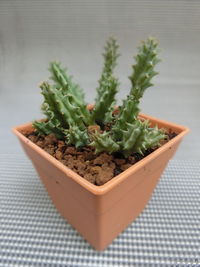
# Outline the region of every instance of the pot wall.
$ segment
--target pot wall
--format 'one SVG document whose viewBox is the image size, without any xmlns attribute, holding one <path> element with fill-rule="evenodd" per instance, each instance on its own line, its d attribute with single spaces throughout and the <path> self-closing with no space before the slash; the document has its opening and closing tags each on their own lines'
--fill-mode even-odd
<svg viewBox="0 0 200 267">
<path fill-rule="evenodd" d="M 94 247 L 98 250 L 102 250 L 106 248 L 108 244 L 134 220 L 142 211 L 148 202 L 155 187 L 161 175 L 169 160 L 175 152 L 183 136 L 188 132 L 187 128 L 158 120 L 145 115 L 140 115 L 151 120 L 152 124 L 157 124 L 161 127 L 170 128 L 179 135 L 131 167 L 102 186 L 96 186 L 90 183 L 69 169 L 25 137 L 19 132 L 24 131 L 31 131 L 31 124 L 29 124 L 15 128 L 14 131 L 18 137 L 26 153 L 33 163 L 56 208 L 71 225 L 78 230 L 81 235 Z"/>
</svg>

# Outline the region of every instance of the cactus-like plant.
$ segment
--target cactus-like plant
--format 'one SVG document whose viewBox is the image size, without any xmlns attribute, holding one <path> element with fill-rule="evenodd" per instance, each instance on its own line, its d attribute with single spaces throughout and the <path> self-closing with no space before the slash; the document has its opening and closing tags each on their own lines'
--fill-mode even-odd
<svg viewBox="0 0 200 267">
<path fill-rule="evenodd" d="M 110 38 L 107 42 L 105 48 L 104 47 L 105 52 L 103 54 L 104 60 L 104 64 L 102 73 L 99 82 L 99 86 L 97 89 L 97 95 L 95 100 L 95 104 L 94 108 L 92 112 L 92 116 L 93 118 L 97 123 L 104 124 L 112 120 L 112 114 L 114 110 L 114 106 L 116 102 L 115 97 L 116 94 L 119 86 L 118 79 L 114 76 L 113 71 L 117 64 L 117 59 L 119 56 L 118 50 L 119 46 L 114 38 Z"/>
<path fill-rule="evenodd" d="M 151 80 L 157 73 L 154 69 L 159 60 L 157 56 L 158 50 L 157 48 L 158 44 L 154 38 L 148 38 L 139 48 L 138 55 L 135 57 L 136 63 L 133 67 L 133 71 L 130 77 L 132 86 L 129 94 L 120 107 L 117 113 L 113 113 L 115 102 L 115 96 L 118 90 L 119 83 L 113 72 L 119 55 L 118 50 L 119 46 L 114 38 L 110 38 L 107 42 L 104 51 L 104 65 L 97 90 L 97 94 L 93 110 L 89 111 L 84 100 L 84 95 L 82 89 L 72 81 L 72 77 L 68 75 L 67 71 L 57 62 L 50 63 L 51 78 L 54 82 L 53 86 L 47 82 L 43 82 L 40 86 L 44 100 L 42 107 L 42 111 L 47 116 L 46 120 L 40 121 L 35 121 L 33 124 L 39 134 L 46 135 L 54 133 L 58 139 L 65 140 L 66 144 L 71 144 L 77 147 L 90 146 L 94 147 L 96 153 L 105 152 L 111 154 L 115 152 L 120 152 L 126 157 L 133 153 L 143 154 L 150 148 L 154 148 L 159 146 L 161 140 L 165 138 L 165 134 L 163 130 L 156 127 L 151 127 L 147 120 L 142 120 L 138 117 L 139 111 L 139 104 L 145 90 L 152 85 Z M 105 126 L 109 123 L 109 130 L 105 130 Z M 89 130 L 92 126 L 94 130 Z"/>
</svg>

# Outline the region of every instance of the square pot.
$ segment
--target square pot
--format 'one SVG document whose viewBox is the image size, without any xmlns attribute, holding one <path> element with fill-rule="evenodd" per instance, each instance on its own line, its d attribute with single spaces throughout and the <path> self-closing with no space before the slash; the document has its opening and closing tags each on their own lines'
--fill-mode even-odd
<svg viewBox="0 0 200 267">
<path fill-rule="evenodd" d="M 170 158 L 172 157 L 183 137 L 189 130 L 188 128 L 161 120 L 143 114 L 139 114 L 141 118 L 148 119 L 152 125 L 156 125 L 160 128 L 170 129 L 177 134 L 177 136 L 123 172 L 112 179 L 102 186 L 97 186 L 92 184 L 64 165 L 28 139 L 21 132 L 32 132 L 32 123 L 26 124 L 13 128 L 13 132 L 17 135 L 26 153 L 31 160 L 37 171 L 53 202 L 57 209 L 68 222 L 94 247 L 98 250 L 102 250 L 106 248 L 120 232 L 121 232 L 140 214 L 148 202 L 155 187 L 160 177 Z"/>
</svg>

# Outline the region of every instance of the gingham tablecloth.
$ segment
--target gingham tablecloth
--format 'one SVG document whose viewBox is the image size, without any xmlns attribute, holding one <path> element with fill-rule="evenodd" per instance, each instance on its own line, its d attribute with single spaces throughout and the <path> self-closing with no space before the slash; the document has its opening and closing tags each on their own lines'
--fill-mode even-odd
<svg viewBox="0 0 200 267">
<path fill-rule="evenodd" d="M 62 218 L 53 205 L 30 162 L 23 154 L 2 154 L 0 158 L 0 220 L 0 267 L 27 266 L 50 266 L 54 267 L 67 266 L 107 267 L 132 266 L 156 266 L 163 267 L 172 266 L 183 267 L 200 266 L 200 223 L 199 202 L 200 166 L 199 161 L 171 160 L 155 191 L 151 200 L 142 214 L 122 233 L 115 240 L 104 252 L 97 252 Z"/>
</svg>

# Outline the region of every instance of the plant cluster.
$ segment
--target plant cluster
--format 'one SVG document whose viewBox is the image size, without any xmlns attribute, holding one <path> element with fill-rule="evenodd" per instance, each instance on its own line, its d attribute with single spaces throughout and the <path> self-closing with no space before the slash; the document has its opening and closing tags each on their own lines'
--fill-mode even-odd
<svg viewBox="0 0 200 267">
<path fill-rule="evenodd" d="M 65 140 L 66 143 L 79 147 L 90 146 L 94 147 L 96 153 L 105 152 L 111 154 L 115 152 L 120 152 L 126 157 L 134 152 L 144 154 L 146 150 L 159 146 L 161 140 L 165 138 L 165 132 L 157 127 L 151 127 L 147 120 L 141 120 L 138 115 L 140 110 L 139 107 L 140 101 L 146 89 L 152 85 L 151 80 L 157 73 L 154 69 L 156 64 L 160 61 L 157 56 L 158 52 L 158 42 L 153 38 L 149 38 L 140 45 L 138 53 L 135 57 L 135 64 L 132 73 L 129 78 L 131 82 L 131 87 L 130 92 L 119 108 L 117 112 L 114 112 L 116 102 L 115 98 L 119 88 L 119 82 L 113 73 L 116 66 L 119 55 L 118 51 L 119 47 L 114 38 L 109 38 L 104 49 L 103 55 L 104 59 L 103 69 L 98 83 L 97 94 L 94 107 L 91 111 L 87 109 L 87 105 L 84 99 L 84 94 L 79 85 L 74 82 L 66 69 L 62 68 L 60 63 L 51 61 L 49 69 L 53 83 L 43 82 L 40 86 L 44 101 L 42 105 L 42 110 L 46 117 L 46 120 L 40 121 L 36 121 L 32 124 L 39 134 L 46 135 L 53 133 L 59 139 Z"/>
</svg>

